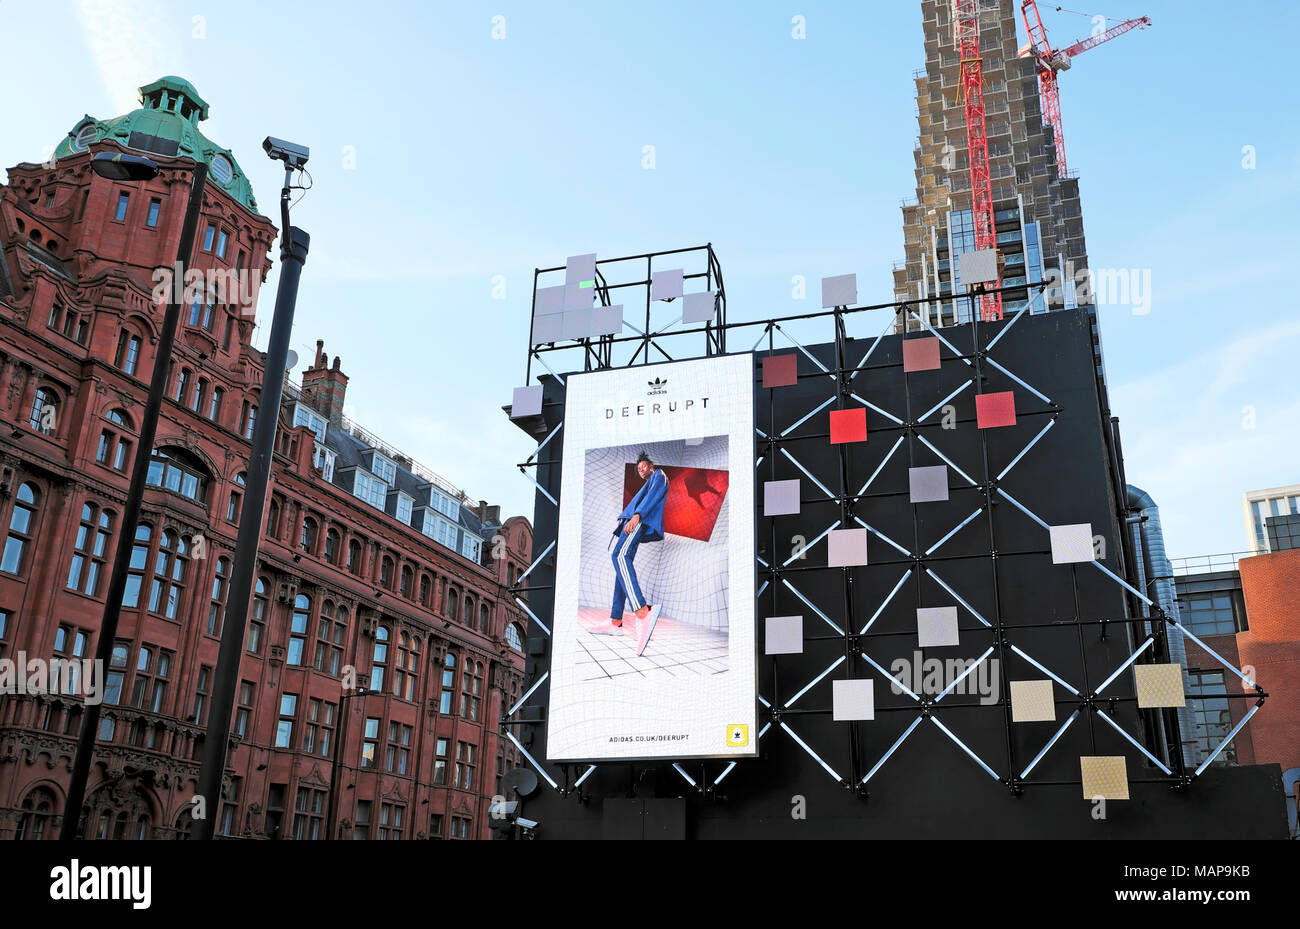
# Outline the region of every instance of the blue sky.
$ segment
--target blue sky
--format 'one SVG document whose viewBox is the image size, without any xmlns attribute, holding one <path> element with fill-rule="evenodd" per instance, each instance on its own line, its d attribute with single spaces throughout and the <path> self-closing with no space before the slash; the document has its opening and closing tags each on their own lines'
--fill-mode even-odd
<svg viewBox="0 0 1300 929">
<path fill-rule="evenodd" d="M 713 242 L 725 272 L 731 320 L 765 318 L 814 308 L 791 298 L 791 278 L 857 272 L 862 302 L 889 300 L 891 262 L 903 255 L 899 200 L 913 195 L 912 146 L 917 134 L 911 73 L 923 64 L 920 4 L 914 0 L 862 3 L 458 3 L 168 4 L 128 0 L 0 4 L 10 80 L 0 166 L 42 159 L 84 112 L 103 118 L 134 109 L 137 86 L 168 73 L 189 78 L 212 105 L 204 133 L 235 151 L 267 215 L 274 212 L 280 174 L 259 148 L 268 133 L 310 145 L 315 186 L 293 213 L 312 238 L 292 344 L 307 359 L 319 337 L 349 375 L 348 413 L 477 498 L 532 516 L 531 486 L 505 463 L 524 459 L 532 445 L 499 411 L 523 378 L 532 270 L 590 250 L 606 257 Z M 1290 364 L 1300 355 L 1300 320 L 1288 285 L 1296 267 L 1300 148 L 1288 57 L 1267 51 L 1300 28 L 1296 4 L 1259 1 L 1242 17 L 1220 4 L 1133 0 L 1102 10 L 1114 17 L 1150 14 L 1155 24 L 1083 55 L 1060 81 L 1070 167 L 1080 173 L 1085 228 L 1092 267 L 1151 270 L 1150 313 L 1103 306 L 1101 324 L 1113 405 L 1122 422 L 1129 479 L 1156 497 L 1173 557 L 1244 550 L 1243 491 L 1300 482 L 1300 396 Z M 1046 26 L 1058 46 L 1089 34 L 1093 23 L 1043 4 Z M 269 315 L 277 279 L 272 274 L 258 315 Z M 790 36 L 795 15 L 806 19 L 806 39 Z M 645 145 L 655 146 L 655 169 L 641 167 Z M 1255 168 L 1243 168 L 1243 146 L 1254 146 Z M 504 17 L 505 38 L 491 36 L 497 15 Z M 505 279 L 505 299 L 492 296 L 497 275 Z"/>
</svg>

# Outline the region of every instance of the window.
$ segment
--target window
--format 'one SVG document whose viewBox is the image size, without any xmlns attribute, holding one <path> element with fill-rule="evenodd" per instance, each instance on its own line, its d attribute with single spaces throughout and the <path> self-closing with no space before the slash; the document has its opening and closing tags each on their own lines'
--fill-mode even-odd
<svg viewBox="0 0 1300 929">
<path fill-rule="evenodd" d="M 303 751 L 308 754 L 313 754 L 328 758 L 334 729 L 337 704 L 313 699 L 309 701 L 308 716 L 304 734 Z"/>
<path fill-rule="evenodd" d="M 212 251 L 214 240 L 216 232 L 216 228 L 212 225 L 208 225 L 206 228 L 204 238 L 203 251 Z"/>
<path fill-rule="evenodd" d="M 480 561 L 481 546 L 482 542 L 467 532 L 466 532 L 462 540 L 461 549 L 461 554 L 465 557 L 476 563 Z"/>
<path fill-rule="evenodd" d="M 24 566 L 24 558 L 27 548 L 33 537 L 33 526 L 38 500 L 34 484 L 24 483 L 20 487 L 12 510 L 8 534 L 3 554 L 0 558 L 0 571 L 17 575 Z"/>
<path fill-rule="evenodd" d="M 487 603 L 480 603 L 479 610 L 479 630 L 485 633 L 488 631 L 490 622 L 490 612 Z"/>
<path fill-rule="evenodd" d="M 468 720 L 477 721 L 479 717 L 483 672 L 483 663 L 467 660 L 463 674 L 462 690 L 460 706 L 460 715 Z"/>
<path fill-rule="evenodd" d="M 523 653 L 523 638 L 517 624 L 511 623 L 506 628 L 506 637 L 507 643 L 513 650 Z"/>
<path fill-rule="evenodd" d="M 310 600 L 306 595 L 300 594 L 295 598 L 295 607 L 292 616 L 288 653 L 286 661 L 287 665 L 301 665 L 306 642 L 307 627 L 310 610 Z"/>
<path fill-rule="evenodd" d="M 166 529 L 162 534 L 154 568 L 154 577 L 151 590 L 149 608 L 151 612 L 161 613 L 170 619 L 175 619 L 184 590 L 185 572 L 188 559 L 188 545 L 185 538 Z"/>
<path fill-rule="evenodd" d="M 390 590 L 392 589 L 394 563 L 392 558 L 388 556 L 384 556 L 381 562 L 381 566 L 379 580 L 381 587 Z"/>
<path fill-rule="evenodd" d="M 6 610 L 0 610 L 0 656 L 4 656 L 5 650 L 3 643 L 7 634 L 9 623 L 10 613 Z M 61 632 L 65 627 L 59 627 Z"/>
<path fill-rule="evenodd" d="M 369 838 L 369 831 L 371 819 L 372 802 L 368 800 L 358 800 L 354 816 L 353 840 L 365 840 Z"/>
<path fill-rule="evenodd" d="M 314 554 L 318 531 L 318 525 L 315 519 L 309 517 L 304 520 L 300 537 L 300 548 L 309 554 Z"/>
<path fill-rule="evenodd" d="M 206 725 L 206 714 L 212 670 L 210 666 L 201 666 L 198 673 L 192 719 L 196 724 L 201 726 Z"/>
<path fill-rule="evenodd" d="M 73 556 L 66 585 L 68 589 L 76 590 L 94 597 L 98 591 L 98 581 L 102 575 L 106 554 L 106 550 L 112 531 L 112 514 L 99 511 L 93 504 L 85 503 L 83 507 Z"/>
<path fill-rule="evenodd" d="M 336 457 L 334 452 L 317 442 L 314 445 L 312 462 L 314 467 L 319 468 L 322 472 L 322 478 L 328 482 L 332 482 Z"/>
<path fill-rule="evenodd" d="M 152 527 L 146 523 L 140 523 L 137 528 L 128 567 L 128 573 L 123 595 L 122 607 L 127 608 L 138 608 L 139 596 L 142 588 L 144 575 L 147 568 L 152 532 Z"/>
<path fill-rule="evenodd" d="M 293 425 L 306 425 L 314 434 L 318 442 L 324 442 L 328 424 L 326 419 L 301 403 L 295 405 Z"/>
<path fill-rule="evenodd" d="M 1208 757 L 1221 743 L 1233 726 L 1228 697 L 1224 696 L 1207 696 L 1211 694 L 1222 695 L 1227 693 L 1225 671 L 1198 671 L 1189 670 L 1187 676 L 1187 687 L 1188 705 L 1196 722 L 1196 737 L 1203 757 Z M 1214 765 L 1235 765 L 1237 761 L 1235 744 L 1229 743 L 1215 759 Z"/>
<path fill-rule="evenodd" d="M 33 401 L 29 423 L 32 429 L 49 435 L 53 433 L 56 427 L 57 399 L 51 390 L 40 388 L 34 392 Z"/>
<path fill-rule="evenodd" d="M 378 718 L 368 717 L 365 722 L 363 747 L 361 761 L 361 768 L 374 768 L 377 763 L 376 754 L 380 720 Z"/>
<path fill-rule="evenodd" d="M 155 198 L 150 201 L 146 223 L 147 227 L 156 228 L 158 222 L 161 204 L 159 199 Z"/>
<path fill-rule="evenodd" d="M 451 839 L 466 839 L 470 838 L 471 828 L 471 820 L 461 817 L 452 817 L 451 824 Z"/>
<path fill-rule="evenodd" d="M 106 677 L 104 692 L 104 702 L 115 705 L 120 704 L 124 685 L 126 669 L 128 665 L 130 649 L 126 643 L 119 642 L 114 644 L 110 656 L 109 671 Z"/>
<path fill-rule="evenodd" d="M 264 821 L 264 828 L 266 836 L 274 838 L 278 834 L 283 815 L 287 784 L 273 784 L 269 786 L 268 798 L 266 806 L 267 811 Z"/>
<path fill-rule="evenodd" d="M 372 465 L 371 472 L 387 485 L 393 485 L 395 481 L 396 466 L 394 462 L 377 453 L 372 453 Z"/>
<path fill-rule="evenodd" d="M 458 742 L 454 781 L 454 786 L 470 791 L 473 787 L 475 764 L 475 756 L 476 746 L 472 743 Z"/>
<path fill-rule="evenodd" d="M 244 438 L 251 440 L 254 430 L 257 411 L 257 405 L 246 405 L 245 418 L 243 432 Z"/>
<path fill-rule="evenodd" d="M 190 373 L 188 369 L 181 368 L 177 378 L 175 392 L 172 399 L 179 403 L 183 401 L 186 394 L 187 384 Z"/>
<path fill-rule="evenodd" d="M 402 631 L 399 636 L 396 660 L 394 666 L 394 695 L 409 701 L 414 700 L 417 664 L 419 656 L 419 640 Z"/>
<path fill-rule="evenodd" d="M 333 529 L 328 529 L 326 535 L 325 541 L 324 556 L 325 560 L 332 564 L 337 564 L 339 549 L 341 538 L 339 532 Z"/>
<path fill-rule="evenodd" d="M 46 327 L 57 332 L 62 330 L 64 309 L 62 305 L 55 301 L 52 305 Z"/>
<path fill-rule="evenodd" d="M 346 635 L 347 610 L 340 606 L 336 612 L 333 604 L 329 600 L 322 604 L 321 616 L 318 623 L 314 668 L 334 676 L 339 675 L 343 646 Z"/>
<path fill-rule="evenodd" d="M 392 773 L 405 774 L 408 766 L 410 750 L 412 726 L 390 721 L 388 731 L 388 742 L 385 763 L 385 770 Z"/>
<path fill-rule="evenodd" d="M 361 569 L 361 548 L 360 543 L 356 540 L 351 540 L 348 545 L 347 554 L 347 569 L 354 574 L 358 574 Z"/>
<path fill-rule="evenodd" d="M 423 573 L 420 578 L 419 589 L 419 602 L 426 607 L 430 606 L 430 600 L 432 584 L 429 575 Z"/>
<path fill-rule="evenodd" d="M 156 449 L 152 454 L 147 474 L 147 484 L 181 495 L 200 504 L 204 502 L 208 477 L 207 468 L 197 456 L 184 449 L 168 447 Z"/>
<path fill-rule="evenodd" d="M 217 559 L 215 574 L 212 587 L 207 625 L 207 634 L 220 637 L 224 612 L 224 604 L 230 569 L 230 562 L 226 557 L 221 557 Z"/>
<path fill-rule="evenodd" d="M 440 713 L 445 715 L 452 711 L 452 702 L 455 677 L 456 658 L 454 654 L 449 652 L 444 659 L 444 668 L 442 676 L 442 685 L 440 701 Z"/>
<path fill-rule="evenodd" d="M 125 192 L 119 192 L 119 195 L 114 216 L 114 220 L 120 222 L 124 221 L 126 216 L 127 210 L 129 203 L 129 194 Z"/>
<path fill-rule="evenodd" d="M 450 619 L 455 620 L 458 614 L 459 600 L 459 595 L 457 590 L 453 587 L 447 585 L 445 597 L 444 612 Z"/>
<path fill-rule="evenodd" d="M 399 590 L 401 595 L 409 599 L 412 594 L 414 572 L 409 565 L 403 565 L 400 574 L 400 585 Z"/>
<path fill-rule="evenodd" d="M 225 258 L 228 241 L 228 234 L 223 230 L 219 232 L 217 240 L 217 256 L 223 259 Z"/>
<path fill-rule="evenodd" d="M 431 814 L 430 819 L 429 839 L 441 838 L 442 834 L 443 818 L 443 814 Z"/>
<path fill-rule="evenodd" d="M 48 788 L 38 787 L 30 792 L 23 800 L 21 804 L 15 840 L 43 840 L 51 820 L 55 813 L 56 798 Z"/>
<path fill-rule="evenodd" d="M 403 523 L 409 525 L 411 524 L 412 515 L 413 499 L 407 495 L 399 493 L 397 496 L 396 509 L 396 518 Z"/>
<path fill-rule="evenodd" d="M 224 394 L 223 388 L 218 387 L 214 387 L 212 393 L 207 416 L 211 421 L 216 422 L 219 418 L 222 399 Z"/>
<path fill-rule="evenodd" d="M 267 585 L 264 579 L 258 578 L 256 584 L 246 641 L 246 651 L 255 654 L 260 654 L 260 647 L 265 626 L 268 601 Z"/>
<path fill-rule="evenodd" d="M 458 529 L 455 523 L 437 514 L 426 507 L 423 512 L 421 531 L 428 537 L 449 548 L 455 549 Z"/>
<path fill-rule="evenodd" d="M 290 748 L 292 744 L 293 727 L 296 714 L 296 707 L 297 695 L 286 693 L 281 696 L 275 741 L 275 748 Z"/>
<path fill-rule="evenodd" d="M 388 488 L 386 484 L 365 470 L 357 468 L 354 473 L 353 495 L 382 510 L 384 507 Z"/>
<path fill-rule="evenodd" d="M 447 784 L 447 760 L 448 740 L 439 738 L 436 742 L 436 748 L 435 763 L 433 781 L 434 785 L 443 785 Z"/>
<path fill-rule="evenodd" d="M 1199 636 L 1208 635 L 1231 634 L 1238 631 L 1235 620 L 1231 592 L 1224 590 L 1193 594 L 1189 594 L 1179 601 L 1181 621 L 1194 634 Z"/>
<path fill-rule="evenodd" d="M 119 336 L 115 365 L 128 375 L 134 375 L 137 369 L 141 345 L 141 338 L 125 330 Z"/>
<path fill-rule="evenodd" d="M 234 723 L 234 731 L 236 736 L 246 739 L 250 730 L 250 723 L 255 691 L 255 683 L 248 681 L 241 681 L 238 697 L 238 705 L 236 711 Z"/>
<path fill-rule="evenodd" d="M 296 796 L 293 836 L 295 840 L 317 840 L 321 838 L 323 822 L 325 791 L 299 787 Z"/>
<path fill-rule="evenodd" d="M 394 803 L 382 802 L 381 807 L 378 839 L 400 840 L 402 836 L 405 807 Z"/>
<path fill-rule="evenodd" d="M 370 690 L 376 692 L 383 692 L 383 685 L 384 673 L 387 665 L 389 632 L 385 626 L 377 626 L 375 633 L 375 641 L 372 658 L 372 667 L 370 683 Z"/>
<path fill-rule="evenodd" d="M 198 413 L 202 407 L 203 400 L 206 394 L 208 382 L 204 379 L 200 378 L 197 382 L 196 388 L 190 400 L 189 407 L 191 411 Z"/>
</svg>

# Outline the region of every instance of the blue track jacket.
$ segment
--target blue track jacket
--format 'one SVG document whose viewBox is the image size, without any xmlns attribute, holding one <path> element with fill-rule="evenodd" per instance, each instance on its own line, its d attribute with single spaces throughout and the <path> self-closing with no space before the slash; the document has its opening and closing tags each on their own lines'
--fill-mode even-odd
<svg viewBox="0 0 1300 929">
<path fill-rule="evenodd" d="M 668 480 L 662 469 L 656 468 L 650 477 L 621 513 L 619 525 L 612 534 L 616 536 L 622 532 L 624 522 L 635 514 L 640 514 L 640 523 L 644 528 L 642 540 L 647 542 L 663 540 L 664 507 L 668 489 Z"/>
</svg>

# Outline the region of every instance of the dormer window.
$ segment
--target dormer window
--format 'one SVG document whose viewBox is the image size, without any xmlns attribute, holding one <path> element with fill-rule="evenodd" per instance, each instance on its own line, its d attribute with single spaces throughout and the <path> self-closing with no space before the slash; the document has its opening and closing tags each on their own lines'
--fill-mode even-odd
<svg viewBox="0 0 1300 929">
<path fill-rule="evenodd" d="M 295 408 L 294 419 L 294 426 L 305 425 L 314 433 L 318 443 L 324 442 L 327 433 L 328 421 L 322 416 L 301 403 L 297 403 Z"/>
<path fill-rule="evenodd" d="M 379 509 L 384 509 L 388 487 L 386 483 L 364 469 L 357 468 L 354 475 L 353 494 L 358 498 L 369 503 Z"/>
<path fill-rule="evenodd" d="M 321 469 L 323 479 L 328 482 L 332 482 L 335 462 L 335 453 L 319 443 L 314 443 L 313 466 Z"/>
<path fill-rule="evenodd" d="M 377 452 L 371 452 L 371 472 L 387 484 L 391 486 L 395 483 L 396 463 Z"/>
<path fill-rule="evenodd" d="M 398 520 L 405 524 L 410 525 L 414 500 L 409 496 L 400 492 L 396 494 L 396 502 L 395 515 Z"/>
</svg>

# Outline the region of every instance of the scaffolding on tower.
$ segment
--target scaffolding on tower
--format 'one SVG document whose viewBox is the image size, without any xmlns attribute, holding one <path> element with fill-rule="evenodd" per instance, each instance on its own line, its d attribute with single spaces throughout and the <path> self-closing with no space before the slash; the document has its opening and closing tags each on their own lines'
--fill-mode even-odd
<svg viewBox="0 0 1300 929">
<path fill-rule="evenodd" d="M 960 57 L 960 91 L 964 98 L 972 203 L 972 215 L 976 250 L 996 249 L 991 180 L 990 174 L 979 33 L 979 0 L 953 0 L 955 41 Z M 1002 319 L 1003 314 L 1001 293 L 984 293 L 981 299 L 981 318 L 986 321 Z M 992 285 L 995 290 L 1001 286 L 999 280 Z"/>
</svg>

